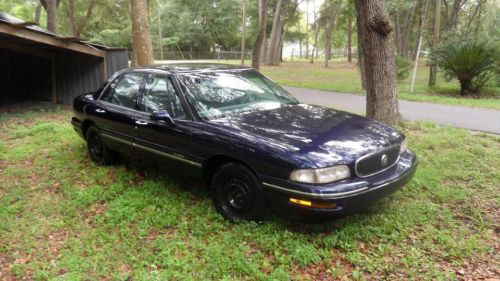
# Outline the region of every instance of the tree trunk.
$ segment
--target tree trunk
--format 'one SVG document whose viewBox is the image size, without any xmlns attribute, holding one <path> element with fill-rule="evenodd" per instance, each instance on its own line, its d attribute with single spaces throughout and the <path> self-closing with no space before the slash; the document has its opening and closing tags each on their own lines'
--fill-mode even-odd
<svg viewBox="0 0 500 281">
<path fill-rule="evenodd" d="M 352 16 L 350 13 L 348 16 L 348 23 L 347 46 L 347 60 L 348 62 L 352 62 Z"/>
<path fill-rule="evenodd" d="M 160 56 L 160 60 L 164 60 L 163 44 L 163 40 L 162 19 L 161 20 L 162 15 L 161 8 L 161 4 L 160 0 L 157 1 L 158 7 L 158 12 L 157 17 L 158 17 L 157 21 L 158 31 L 158 45 Z"/>
<path fill-rule="evenodd" d="M 277 35 L 277 40 L 275 43 L 275 49 L 273 53 L 273 55 L 271 59 L 271 65 L 279 65 L 280 61 L 280 54 L 282 41 L 285 34 L 284 29 L 284 24 L 285 20 L 284 17 L 281 17 L 279 23 Z"/>
<path fill-rule="evenodd" d="M 267 14 L 266 10 L 267 4 L 267 0 L 259 0 L 259 33 L 256 40 L 252 58 L 252 67 L 258 70 L 260 69 L 261 55 L 263 50 L 263 46 L 265 41 L 266 32 Z"/>
<path fill-rule="evenodd" d="M 302 43 L 301 28 L 300 19 L 299 17 L 298 26 L 298 30 L 299 34 L 298 38 L 299 42 L 299 58 L 302 58 Z M 292 58 L 293 60 L 293 55 Z M 293 52 L 293 49 L 292 50 Z"/>
<path fill-rule="evenodd" d="M 395 38 L 397 53 L 400 54 L 401 54 L 401 33 L 400 18 L 400 14 L 398 9 L 396 7 L 395 16 Z"/>
<path fill-rule="evenodd" d="M 396 78 L 394 50 L 390 34 L 392 29 L 384 0 L 356 0 L 355 2 L 357 11 L 359 16 L 362 37 L 360 39 L 363 45 L 364 65 L 366 77 L 367 96 L 366 116 L 393 125 L 397 123 L 400 119 Z"/>
<path fill-rule="evenodd" d="M 425 0 L 425 4 L 421 13 L 420 21 L 419 26 L 419 36 L 417 39 L 417 45 L 415 53 L 414 69 L 410 88 L 410 93 L 413 94 L 414 92 L 414 84 L 416 79 L 416 75 L 418 68 L 418 62 L 420 54 L 421 47 L 423 34 L 425 26 L 427 15 L 428 6 L 429 0 Z"/>
<path fill-rule="evenodd" d="M 364 91 L 366 96 L 366 76 L 364 64 L 363 44 L 362 41 L 363 36 L 362 32 L 360 15 L 357 11 L 356 16 L 356 25 L 358 38 L 357 43 L 357 50 L 358 66 L 360 71 L 361 81 L 362 90 Z"/>
<path fill-rule="evenodd" d="M 324 38 L 325 42 L 325 58 L 324 67 L 327 68 L 328 68 L 330 57 L 331 59 L 331 40 L 333 28 L 333 23 L 331 22 L 329 23 L 327 23 L 327 25 L 325 29 L 325 34 Z"/>
<path fill-rule="evenodd" d="M 427 18 L 428 0 L 423 0 L 426 1 L 425 4 L 426 5 L 422 5 L 420 10 L 420 14 L 418 24 L 417 34 L 413 51 L 413 57 L 412 55 L 413 60 L 415 60 L 417 55 L 418 49 L 421 42 L 419 41 L 422 41 L 418 39 L 422 37 L 425 25 L 425 22 Z"/>
<path fill-rule="evenodd" d="M 314 56 L 315 50 L 317 54 L 317 44 L 319 33 L 319 28 L 317 23 L 315 23 L 315 32 L 314 43 L 310 59 L 310 63 L 313 64 L 314 62 Z"/>
<path fill-rule="evenodd" d="M 435 0 L 435 8 L 434 25 L 433 36 L 431 44 L 431 51 L 435 50 L 439 42 L 440 36 L 440 30 L 441 8 L 441 0 Z M 436 84 L 437 74 L 437 67 L 436 63 L 431 62 L 430 66 L 429 81 L 429 86 L 433 86 Z"/>
<path fill-rule="evenodd" d="M 403 57 L 408 57 L 408 48 L 410 35 L 412 31 L 416 13 L 416 11 L 418 8 L 418 3 L 414 3 L 416 4 L 412 7 L 410 7 L 406 14 L 406 15 L 403 28 L 401 42 L 401 51 L 400 55 L 405 56 Z"/>
<path fill-rule="evenodd" d="M 130 0 L 131 4 L 131 14 L 133 37 L 133 43 L 137 58 L 137 66 L 145 66 L 152 65 L 154 62 L 152 42 L 151 37 L 150 30 L 148 24 L 148 4 L 147 0 Z"/>
<path fill-rule="evenodd" d="M 57 1 L 55 0 L 46 0 L 46 5 L 47 5 L 46 9 L 47 13 L 47 30 L 53 33 L 57 33 Z"/>
<path fill-rule="evenodd" d="M 81 18 L 75 8 L 75 0 L 68 0 L 66 12 L 71 28 L 73 37 L 77 37 L 81 37 L 80 36 L 88 22 L 92 16 L 94 7 L 96 3 L 96 0 L 90 0 L 86 3 L 88 3 L 86 14 Z"/>
<path fill-rule="evenodd" d="M 244 65 L 245 57 L 245 45 L 246 27 L 246 0 L 243 0 L 242 7 L 242 27 L 241 46 L 241 65 Z"/>
<path fill-rule="evenodd" d="M 275 56 L 276 48 L 277 50 L 276 45 L 279 44 L 279 29 L 280 25 L 281 11 L 283 0 L 278 0 L 276 7 L 275 13 L 274 13 L 272 29 L 270 38 L 270 42 L 268 48 L 266 56 L 266 62 L 267 64 L 271 64 L 273 63 L 273 59 Z"/>
<path fill-rule="evenodd" d="M 34 22 L 36 22 L 39 26 L 40 22 L 41 12 L 42 8 L 42 4 L 40 3 L 38 3 L 36 7 L 35 12 Z"/>
<path fill-rule="evenodd" d="M 307 61 L 309 54 L 309 0 L 306 0 L 306 51 L 305 58 Z"/>
</svg>

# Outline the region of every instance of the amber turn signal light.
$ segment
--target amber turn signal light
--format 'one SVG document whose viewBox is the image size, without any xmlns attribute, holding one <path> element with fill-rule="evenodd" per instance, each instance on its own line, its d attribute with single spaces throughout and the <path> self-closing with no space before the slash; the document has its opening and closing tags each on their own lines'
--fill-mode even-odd
<svg viewBox="0 0 500 281">
<path fill-rule="evenodd" d="M 336 203 L 318 202 L 313 202 L 305 200 L 293 198 L 291 198 L 289 199 L 291 203 L 302 206 L 311 208 L 324 209 L 334 209 L 337 207 Z"/>
</svg>

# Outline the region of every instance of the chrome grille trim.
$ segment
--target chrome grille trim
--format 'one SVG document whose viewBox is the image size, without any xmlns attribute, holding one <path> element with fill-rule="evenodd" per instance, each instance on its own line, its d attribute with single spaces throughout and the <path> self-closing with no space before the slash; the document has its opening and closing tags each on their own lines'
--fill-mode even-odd
<svg viewBox="0 0 500 281">
<path fill-rule="evenodd" d="M 398 154 L 400 149 L 400 144 L 396 144 L 389 146 L 379 150 L 371 152 L 357 159 L 355 163 L 355 173 L 358 177 L 363 178 L 369 177 L 378 174 L 387 170 L 394 166 L 399 161 L 400 155 L 398 155 L 397 159 L 392 163 L 383 169 L 373 173 L 364 175 L 358 172 L 358 166 L 359 162 L 376 154 L 382 154 L 383 152 L 391 150 L 397 148 Z"/>
</svg>

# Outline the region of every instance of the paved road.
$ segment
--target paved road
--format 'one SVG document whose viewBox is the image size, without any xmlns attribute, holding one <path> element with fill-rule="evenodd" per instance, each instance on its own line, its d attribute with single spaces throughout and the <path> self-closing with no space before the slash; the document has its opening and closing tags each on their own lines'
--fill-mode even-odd
<svg viewBox="0 0 500 281">
<path fill-rule="evenodd" d="M 401 100 L 399 103 L 401 113 L 406 120 L 417 121 L 428 121 L 443 125 L 498 134 L 500 134 L 500 110 L 474 108 L 418 102 L 406 101 Z M 328 106 L 352 112 L 361 113 L 365 112 L 365 107 L 366 101 L 364 96 L 349 94 L 290 87 L 285 87 L 289 92 L 302 102 L 313 104 Z"/>
</svg>

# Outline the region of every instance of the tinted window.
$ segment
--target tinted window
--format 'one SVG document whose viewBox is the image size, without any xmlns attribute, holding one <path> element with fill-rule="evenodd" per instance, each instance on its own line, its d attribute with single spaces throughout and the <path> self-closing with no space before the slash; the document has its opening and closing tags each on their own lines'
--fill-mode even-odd
<svg viewBox="0 0 500 281">
<path fill-rule="evenodd" d="M 101 99 L 108 102 L 122 106 L 130 108 L 135 108 L 137 98 L 143 77 L 143 73 L 127 73 L 122 75 L 118 78 L 113 81 L 106 90 Z"/>
<path fill-rule="evenodd" d="M 180 100 L 176 94 L 176 92 L 171 80 L 164 75 L 152 74 L 148 76 L 145 86 L 140 106 L 140 110 L 142 111 L 151 113 L 155 111 L 167 110 L 172 117 L 178 119 L 185 119 L 185 115 Z"/>
</svg>

